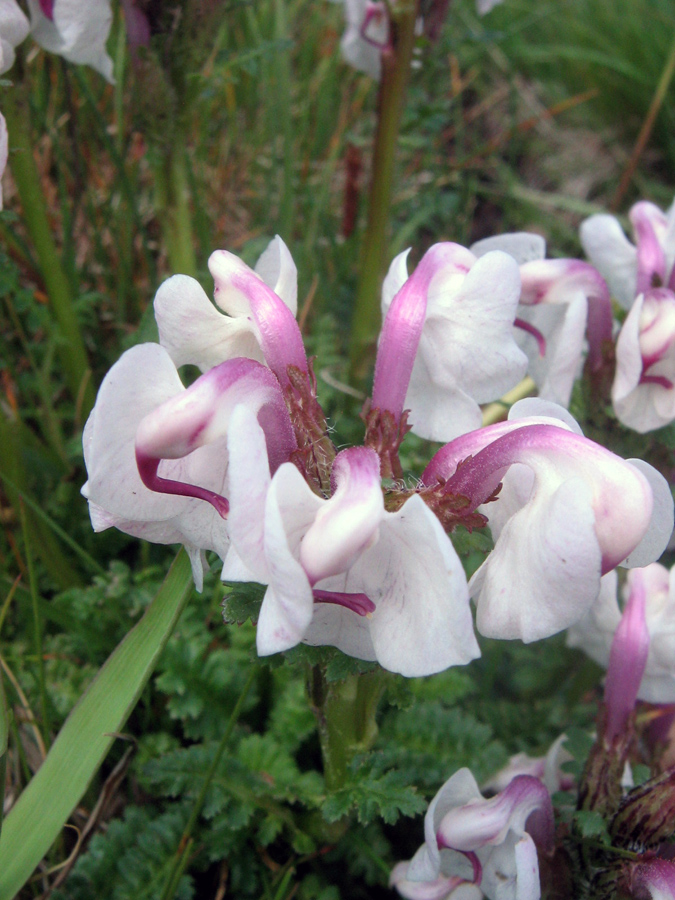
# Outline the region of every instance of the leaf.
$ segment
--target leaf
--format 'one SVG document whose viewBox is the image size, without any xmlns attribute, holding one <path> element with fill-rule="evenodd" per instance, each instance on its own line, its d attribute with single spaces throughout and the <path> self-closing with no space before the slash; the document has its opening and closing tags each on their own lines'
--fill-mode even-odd
<svg viewBox="0 0 675 900">
<path fill-rule="evenodd" d="M 576 824 L 580 834 L 583 838 L 595 839 L 608 846 L 611 845 L 611 839 L 608 833 L 606 823 L 604 819 L 600 813 L 594 810 L 581 810 L 574 813 L 573 819 Z"/>
<path fill-rule="evenodd" d="M 334 822 L 346 816 L 355 808 L 360 823 L 366 825 L 379 817 L 387 824 L 394 824 L 400 816 L 413 816 L 423 811 L 427 805 L 425 799 L 417 793 L 416 788 L 407 784 L 404 774 L 393 769 L 382 773 L 372 757 L 365 759 L 361 757 L 356 759 L 350 767 L 354 775 L 354 781 L 329 795 L 322 807 L 324 818 L 329 822 Z"/>
<path fill-rule="evenodd" d="M 124 639 L 102 667 L 93 683 L 66 721 L 42 766 L 21 795 L 7 817 L 0 841 L 0 900 L 12 900 L 25 883 L 56 838 L 74 808 L 83 796 L 114 740 L 113 733 L 121 730 L 149 679 L 158 658 L 171 633 L 191 591 L 191 573 L 187 554 L 182 550 L 174 562 L 162 587 L 141 620 Z"/>
<path fill-rule="evenodd" d="M 229 624 L 242 624 L 249 620 L 255 623 L 258 619 L 266 586 L 255 583 L 236 583 L 226 582 L 225 587 L 228 592 L 225 596 L 222 603 L 224 620 Z"/>
</svg>

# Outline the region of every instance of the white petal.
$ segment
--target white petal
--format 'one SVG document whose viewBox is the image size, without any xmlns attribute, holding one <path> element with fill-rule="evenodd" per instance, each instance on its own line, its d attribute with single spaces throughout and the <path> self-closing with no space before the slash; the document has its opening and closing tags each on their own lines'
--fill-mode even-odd
<svg viewBox="0 0 675 900">
<path fill-rule="evenodd" d="M 297 270 L 290 251 L 280 236 L 276 235 L 258 260 L 254 270 L 263 280 L 284 302 L 295 316 L 297 312 Z"/>
<path fill-rule="evenodd" d="M 195 364 L 204 372 L 228 359 L 244 357 L 263 362 L 263 355 L 254 333 L 252 323 L 244 316 L 234 318 L 223 314 L 218 311 L 195 279 L 184 275 L 176 275 L 164 281 L 155 295 L 154 305 L 161 345 L 166 348 L 176 366 Z"/>
<path fill-rule="evenodd" d="M 264 549 L 270 576 L 270 586 L 265 595 L 257 627 L 257 647 L 260 655 L 268 655 L 294 646 L 302 640 L 313 616 L 314 604 L 312 589 L 305 573 L 297 558 L 300 540 L 313 521 L 323 501 L 314 495 L 295 466 L 289 463 L 280 467 L 273 479 L 266 499 Z"/>
<path fill-rule="evenodd" d="M 113 63 L 106 50 L 106 44 L 112 23 L 112 12 L 110 0 L 55 0 L 53 10 L 53 21 L 47 18 L 42 11 L 39 0 L 28 0 L 32 26 L 31 31 L 33 37 L 45 50 L 59 54 L 69 61 L 78 64 L 87 64 L 99 72 L 109 81 L 113 82 Z"/>
<path fill-rule="evenodd" d="M 546 489 L 536 491 L 529 503 L 506 522 L 495 548 L 470 581 L 470 592 L 477 602 L 477 629 L 487 637 L 519 638 L 526 642 L 541 639 L 564 629 L 583 616 L 597 596 L 600 588 L 601 552 L 596 534 L 589 487 L 582 479 L 571 478 L 549 493 Z"/>
<path fill-rule="evenodd" d="M 384 319 L 394 297 L 398 292 L 406 281 L 408 277 L 407 261 L 410 251 L 410 247 L 408 249 L 398 254 L 393 260 L 385 277 L 382 288 L 381 308 Z"/>
<path fill-rule="evenodd" d="M 657 560 L 665 550 L 673 532 L 674 510 L 673 496 L 667 481 L 657 470 L 641 459 L 626 460 L 645 477 L 651 489 L 653 500 L 652 512 L 649 526 L 644 536 L 638 545 L 620 565 L 629 567 L 642 567 Z"/>
<path fill-rule="evenodd" d="M 529 360 L 528 372 L 539 388 L 539 395 L 542 399 L 551 400 L 564 406 L 569 404 L 574 381 L 580 373 L 587 316 L 587 301 L 583 293 L 579 293 L 564 305 L 519 306 L 518 316 L 535 326 L 546 338 L 546 351 L 543 359 L 539 354 L 538 346 L 532 337 L 517 330 L 519 346 L 526 352 Z"/>
<path fill-rule="evenodd" d="M 635 297 L 637 276 L 637 251 L 625 235 L 617 219 L 610 215 L 600 214 L 592 216 L 581 224 L 580 237 L 582 245 L 591 262 L 606 280 L 612 294 L 624 309 L 630 309 Z"/>
<path fill-rule="evenodd" d="M 15 0 L 0 0 L 0 75 L 11 69 L 15 59 L 15 47 L 25 39 L 30 29 L 29 21 Z"/>
<path fill-rule="evenodd" d="M 359 559 L 349 574 L 346 589 L 363 591 L 376 605 L 370 628 L 377 659 L 384 668 L 411 677 L 442 671 L 452 665 L 465 664 L 481 655 L 474 634 L 464 572 L 453 546 L 434 515 L 420 497 L 412 496 L 397 513 L 390 514 L 381 528 L 380 542 Z"/>
<path fill-rule="evenodd" d="M 546 252 L 546 241 L 541 235 L 527 232 L 518 232 L 514 233 L 508 233 L 479 240 L 469 248 L 478 258 L 494 250 L 500 250 L 512 256 L 519 265 L 536 260 L 544 259 Z"/>
<path fill-rule="evenodd" d="M 586 615 L 568 629 L 566 637 L 567 646 L 581 649 L 592 659 L 605 668 L 607 667 L 612 639 L 621 618 L 617 597 L 617 572 L 613 570 L 601 578 L 600 593 Z"/>
</svg>

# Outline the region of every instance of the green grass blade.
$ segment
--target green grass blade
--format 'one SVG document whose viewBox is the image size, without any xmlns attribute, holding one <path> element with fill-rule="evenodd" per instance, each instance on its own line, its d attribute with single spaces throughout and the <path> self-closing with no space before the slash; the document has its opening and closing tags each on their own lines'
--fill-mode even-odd
<svg viewBox="0 0 675 900">
<path fill-rule="evenodd" d="M 65 723 L 42 766 L 21 795 L 5 821 L 0 841 L 0 900 L 12 900 L 25 883 L 57 837 L 72 811 L 83 796 L 114 740 L 111 733 L 120 731 L 142 692 L 190 594 L 191 572 L 187 554 L 181 551 L 171 568 L 163 585 L 141 620 L 113 652 Z"/>
<path fill-rule="evenodd" d="M 9 715 L 6 704 L 1 673 L 0 675 L 0 837 L 2 833 L 2 828 L 4 801 L 7 756 L 9 729 Z"/>
</svg>

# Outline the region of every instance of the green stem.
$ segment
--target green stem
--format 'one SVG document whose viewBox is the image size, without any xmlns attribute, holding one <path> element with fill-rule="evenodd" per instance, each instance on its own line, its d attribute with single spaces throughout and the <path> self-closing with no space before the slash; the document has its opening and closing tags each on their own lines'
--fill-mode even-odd
<svg viewBox="0 0 675 900">
<path fill-rule="evenodd" d="M 310 673 L 308 684 L 310 700 L 317 719 L 324 769 L 324 775 L 327 791 L 335 791 L 344 786 L 347 780 L 349 764 L 356 753 L 366 751 L 372 747 L 377 736 L 378 730 L 375 718 L 378 704 L 385 686 L 385 673 L 379 669 L 363 675 L 353 675 L 342 681 L 328 683 L 323 667 L 315 666 Z"/>
<path fill-rule="evenodd" d="M 87 416 L 94 404 L 94 389 L 91 378 L 91 372 L 73 302 L 73 289 L 62 265 L 52 232 L 45 199 L 40 186 L 41 182 L 33 154 L 30 106 L 24 85 L 17 85 L 3 94 L 3 111 L 7 121 L 10 143 L 10 165 L 21 203 L 25 225 L 35 249 L 49 300 L 58 325 L 60 337 L 58 351 L 69 389 L 74 399 L 80 401 L 82 415 Z"/>
<path fill-rule="evenodd" d="M 351 372 L 356 381 L 364 378 L 372 361 L 376 338 L 380 323 L 380 293 L 387 257 L 387 236 L 394 181 L 396 148 L 406 96 L 415 39 L 414 29 L 418 13 L 419 0 L 398 3 L 392 10 L 393 51 L 385 51 L 382 55 L 382 73 L 378 101 L 378 116 L 373 153 L 372 178 L 369 195 L 367 224 L 362 246 L 359 268 L 359 276 L 351 337 Z"/>
<path fill-rule="evenodd" d="M 279 213 L 279 233 L 287 240 L 291 240 L 293 221 L 293 176 L 294 172 L 293 123 L 291 113 L 291 81 L 290 48 L 285 45 L 276 56 L 274 68 L 274 79 L 277 91 L 277 101 L 275 115 L 280 123 L 283 135 L 283 177 Z M 288 40 L 288 31 L 285 0 L 274 0 L 275 39 L 283 45 Z"/>
<path fill-rule="evenodd" d="M 197 266 L 194 245 L 186 148 L 182 137 L 178 136 L 171 149 L 165 156 L 157 158 L 155 168 L 156 206 L 160 217 L 164 240 L 172 273 L 186 274 L 195 277 L 197 273 Z"/>
<path fill-rule="evenodd" d="M 227 746 L 257 672 L 256 667 L 252 667 L 246 682 L 231 714 L 226 728 L 217 749 L 210 767 L 206 774 L 201 790 L 195 802 L 179 843 L 179 847 L 161 899 L 168 900 L 174 896 L 192 845 L 192 834 L 205 802 L 207 792 L 218 769 Z"/>
</svg>

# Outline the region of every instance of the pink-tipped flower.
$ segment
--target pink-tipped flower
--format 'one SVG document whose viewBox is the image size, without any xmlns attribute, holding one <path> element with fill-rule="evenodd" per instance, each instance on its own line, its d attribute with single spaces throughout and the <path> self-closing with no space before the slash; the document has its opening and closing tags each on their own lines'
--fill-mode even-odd
<svg viewBox="0 0 675 900">
<path fill-rule="evenodd" d="M 454 774 L 439 791 L 429 806 L 425 819 L 425 842 L 409 863 L 406 875 L 408 881 L 433 882 L 440 877 L 458 876 L 477 885 L 490 900 L 539 900 L 540 888 L 536 842 L 544 852 L 551 852 L 553 845 L 553 813 L 550 796 L 540 780 L 526 775 L 516 776 L 502 792 L 489 799 L 483 797 L 470 770 L 465 768 Z"/>
<path fill-rule="evenodd" d="M 564 772 L 562 768 L 563 764 L 574 759 L 564 746 L 568 736 L 561 734 L 551 746 L 545 756 L 534 758 L 525 753 L 520 753 L 510 758 L 508 764 L 483 785 L 483 791 L 496 793 L 504 790 L 516 776 L 525 775 L 539 778 L 543 783 L 551 796 L 558 791 L 572 789 L 574 782 L 573 777 Z"/>
<path fill-rule="evenodd" d="M 518 268 L 513 259 L 503 252 L 491 253 L 479 260 L 467 249 L 451 242 L 431 246 L 411 276 L 407 277 L 406 254 L 401 254 L 393 261 L 383 287 L 382 307 L 384 318 L 376 361 L 372 408 L 390 412 L 398 422 L 405 408 L 410 410 L 409 423 L 414 433 L 433 440 L 446 440 L 478 427 L 481 421 L 479 404 L 496 399 L 517 383 L 524 373 L 528 361 L 513 339 L 512 329 L 520 288 Z"/>
<path fill-rule="evenodd" d="M 28 35 L 30 28 L 30 24 L 27 18 L 15 0 L 0 0 L 0 74 L 7 72 L 13 64 L 15 59 L 15 49 Z"/>
<path fill-rule="evenodd" d="M 204 550 L 214 550 L 224 559 L 229 545 L 226 523 L 228 466 L 227 439 L 232 411 L 237 404 L 247 404 L 266 428 L 265 460 L 274 468 L 288 458 L 296 444 L 279 385 L 270 371 L 255 361 L 239 359 L 222 364 L 185 389 L 167 352 L 157 344 L 142 344 L 127 351 L 105 377 L 84 432 L 84 452 L 89 478 L 82 490 L 89 503 L 92 523 L 97 531 L 113 526 L 128 533 L 158 543 L 183 543 L 190 554 L 196 584 L 201 589 Z"/>
<path fill-rule="evenodd" d="M 641 201 L 632 207 L 629 215 L 633 228 L 635 246 L 627 239 L 617 219 L 610 215 L 602 214 L 593 216 L 583 222 L 580 231 L 581 241 L 585 251 L 592 263 L 605 278 L 614 297 L 626 309 L 630 309 L 636 296 L 654 287 L 668 287 L 675 291 L 675 206 L 671 206 L 665 214 L 652 203 Z"/>
<path fill-rule="evenodd" d="M 635 594 L 645 595 L 645 618 L 649 639 L 649 651 L 636 698 L 653 703 L 675 704 L 675 568 L 670 572 L 662 565 L 654 563 L 644 568 L 630 570 L 622 594 L 626 610 Z M 622 618 L 617 596 L 617 578 L 614 572 L 604 576 L 600 594 L 587 615 L 568 631 L 567 642 L 569 646 L 580 648 L 601 666 L 607 668 L 610 663 L 611 648 Z"/>
<path fill-rule="evenodd" d="M 5 170 L 8 158 L 8 133 L 5 117 L 0 113 L 0 178 L 1 178 Z M 3 207 L 3 201 L 2 188 L 0 184 L 0 211 Z"/>
<path fill-rule="evenodd" d="M 205 371 L 228 359 L 241 356 L 266 362 L 285 385 L 287 378 L 286 366 L 291 363 L 306 371 L 307 363 L 298 327 L 294 317 L 297 310 L 297 271 L 287 247 L 278 235 L 268 246 L 253 270 L 227 251 L 216 251 L 208 261 L 215 283 L 215 301 L 225 315 L 214 306 L 196 280 L 184 275 L 172 276 L 159 287 L 154 303 L 161 344 L 166 348 L 177 366 L 193 364 Z"/>
<path fill-rule="evenodd" d="M 630 866 L 629 885 L 630 890 L 635 900 L 675 900 L 675 863 L 670 860 L 654 858 L 645 862 L 635 863 Z"/>
<path fill-rule="evenodd" d="M 109 81 L 113 82 L 113 63 L 105 48 L 112 23 L 112 12 L 110 0 L 27 0 L 31 19 L 31 33 L 36 42 L 46 50 L 60 55 L 72 63 L 89 65 L 100 73 Z"/>
<path fill-rule="evenodd" d="M 612 400 L 617 417 L 624 424 L 638 432 L 643 433 L 665 426 L 675 419 L 675 292 L 665 288 L 652 288 L 637 297 L 623 325 L 616 344 L 616 375 L 612 390 Z"/>
<path fill-rule="evenodd" d="M 512 255 L 520 265 L 521 295 L 515 324 L 517 331 L 516 340 L 529 359 L 528 373 L 538 386 L 540 397 L 568 406 L 574 382 L 581 369 L 586 333 L 588 337 L 589 364 L 593 370 L 601 366 L 603 344 L 612 341 L 612 315 L 609 290 L 605 281 L 597 270 L 588 263 L 571 259 L 545 259 L 545 241 L 539 235 L 524 233 L 513 233 L 485 239 L 472 246 L 472 250 L 479 256 L 498 248 Z"/>
<path fill-rule="evenodd" d="M 442 484 L 442 490 L 467 497 L 472 510 L 491 499 L 500 483 L 504 483 L 497 500 L 484 508 L 497 545 L 470 581 L 470 591 L 477 604 L 477 627 L 487 637 L 535 641 L 568 627 L 584 615 L 598 596 L 601 575 L 618 565 L 643 566 L 659 557 L 667 544 L 673 525 L 673 500 L 667 482 L 656 470 L 639 460 L 626 461 L 570 429 L 570 416 L 562 408 L 539 401 L 523 401 L 512 408 L 509 421 L 471 432 L 440 449 L 423 474 L 424 485 Z M 544 414 L 533 415 L 540 408 Z"/>
<path fill-rule="evenodd" d="M 332 467 L 332 496 L 327 500 L 313 493 L 294 464 L 282 465 L 271 480 L 261 449 L 261 430 L 247 409 L 240 407 L 235 414 L 238 434 L 247 434 L 246 440 L 230 441 L 230 531 L 233 547 L 224 565 L 223 578 L 230 580 L 255 580 L 269 585 L 263 601 L 257 631 L 258 653 L 266 655 L 287 649 L 302 641 L 314 645 L 329 644 L 356 658 L 378 660 L 384 668 L 409 676 L 430 674 L 453 665 L 463 664 L 480 655 L 473 632 L 465 575 L 453 547 L 436 518 L 420 497 L 413 496 L 395 513 L 385 511 L 380 481 L 380 463 L 374 451 L 360 446 L 339 452 Z"/>
</svg>

